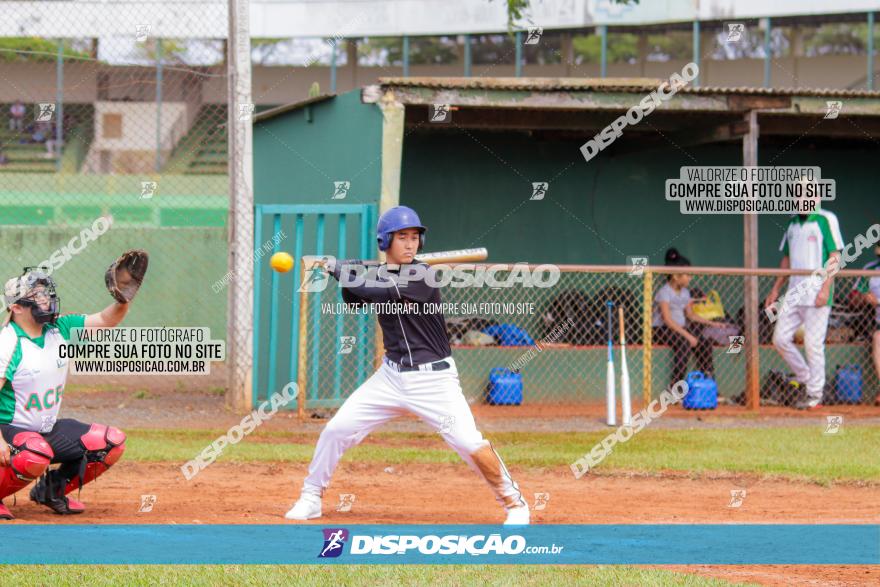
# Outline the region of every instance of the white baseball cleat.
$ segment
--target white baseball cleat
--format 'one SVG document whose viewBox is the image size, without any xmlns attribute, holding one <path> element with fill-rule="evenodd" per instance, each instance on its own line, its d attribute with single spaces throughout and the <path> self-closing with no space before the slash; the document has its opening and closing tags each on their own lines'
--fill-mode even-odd
<svg viewBox="0 0 880 587">
<path fill-rule="evenodd" d="M 285 518 L 289 520 L 307 520 L 319 518 L 322 514 L 322 506 L 320 497 L 309 493 L 303 493 L 294 506 L 285 514 Z"/>
<path fill-rule="evenodd" d="M 519 507 L 511 508 L 507 510 L 507 517 L 504 523 L 505 526 L 514 525 L 530 525 L 530 511 L 528 505 L 526 504 Z"/>
</svg>

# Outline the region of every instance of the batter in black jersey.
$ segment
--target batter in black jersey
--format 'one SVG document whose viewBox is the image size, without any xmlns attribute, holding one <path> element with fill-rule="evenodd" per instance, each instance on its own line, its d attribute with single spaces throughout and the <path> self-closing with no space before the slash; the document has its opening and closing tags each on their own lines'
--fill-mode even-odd
<svg viewBox="0 0 880 587">
<path fill-rule="evenodd" d="M 426 279 L 414 278 L 417 269 L 427 272 L 432 270 L 426 264 L 396 266 L 383 265 L 377 269 L 369 272 L 370 278 L 362 285 L 343 287 L 343 301 L 350 303 L 379 303 L 378 320 L 383 333 L 383 339 L 386 355 L 390 360 L 408 367 L 441 360 L 451 355 L 443 314 L 438 311 L 441 301 L 439 288 L 429 285 Z M 341 262 L 333 264 L 331 272 L 338 280 L 346 281 L 344 273 L 348 273 L 348 282 L 355 282 L 359 269 Z M 393 309 L 389 313 L 380 310 L 389 306 Z"/>
<path fill-rule="evenodd" d="M 382 365 L 369 379 L 356 389 L 322 431 L 298 500 L 285 517 L 294 521 L 321 517 L 321 498 L 344 451 L 362 441 L 370 432 L 386 422 L 406 413 L 414 414 L 440 433 L 444 439 L 476 473 L 483 477 L 506 512 L 506 525 L 529 524 L 529 508 L 501 459 L 477 428 L 460 384 L 456 365 L 451 355 L 443 315 L 436 311 L 441 301 L 439 289 L 423 277 L 430 269 L 415 262 L 415 255 L 424 245 L 426 229 L 413 209 L 401 206 L 390 209 L 380 217 L 377 229 L 379 250 L 386 252 L 387 264 L 365 279 L 355 279 L 359 268 L 348 262 L 329 263 L 327 269 L 341 283 L 343 300 L 350 304 L 377 303 L 385 350 Z"/>
</svg>

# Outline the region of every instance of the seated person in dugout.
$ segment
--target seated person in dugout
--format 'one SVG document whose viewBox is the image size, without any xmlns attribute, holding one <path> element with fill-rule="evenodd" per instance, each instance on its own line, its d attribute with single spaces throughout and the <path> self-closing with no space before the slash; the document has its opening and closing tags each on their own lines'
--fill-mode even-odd
<svg viewBox="0 0 880 587">
<path fill-rule="evenodd" d="M 712 353 L 712 341 L 704 337 L 700 325 L 715 325 L 716 323 L 696 315 L 692 309 L 693 298 L 688 288 L 691 276 L 685 273 L 676 273 L 667 275 L 667 282 L 655 293 L 652 325 L 653 329 L 653 341 L 657 344 L 671 345 L 673 352 L 673 364 L 670 385 L 685 379 L 689 357 L 693 351 L 698 369 L 708 377 L 714 377 L 714 367 Z M 665 254 L 665 265 L 678 267 L 691 266 L 690 261 L 684 257 L 674 248 L 670 248 Z"/>
</svg>

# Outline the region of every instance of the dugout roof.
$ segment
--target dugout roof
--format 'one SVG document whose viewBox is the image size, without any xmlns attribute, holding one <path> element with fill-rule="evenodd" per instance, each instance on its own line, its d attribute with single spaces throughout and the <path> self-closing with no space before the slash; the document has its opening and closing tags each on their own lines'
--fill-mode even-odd
<svg viewBox="0 0 880 587">
<path fill-rule="evenodd" d="M 512 78 L 419 77 L 384 77 L 361 91 L 364 103 L 396 102 L 406 107 L 406 127 L 425 126 L 433 130 L 469 128 L 542 131 L 579 136 L 602 129 L 661 84 L 663 80 L 645 78 Z M 738 139 L 747 131 L 742 122 L 747 111 L 758 110 L 761 136 L 810 136 L 867 140 L 880 134 L 880 91 L 840 89 L 726 87 L 698 87 L 688 86 L 636 125 L 627 127 L 626 133 L 652 135 L 669 145 L 659 132 L 682 146 Z M 432 104 L 447 104 L 452 107 L 454 124 L 424 124 Z M 838 119 L 825 119 L 829 101 L 843 102 Z"/>
</svg>

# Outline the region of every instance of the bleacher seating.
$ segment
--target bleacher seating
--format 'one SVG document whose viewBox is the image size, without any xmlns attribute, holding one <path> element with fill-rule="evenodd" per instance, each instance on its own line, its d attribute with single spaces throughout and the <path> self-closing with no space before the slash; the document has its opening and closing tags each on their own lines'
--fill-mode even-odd
<svg viewBox="0 0 880 587">
<path fill-rule="evenodd" d="M 45 143 L 31 143 L 31 130 L 33 122 L 33 113 L 29 110 L 25 116 L 25 131 L 9 130 L 9 111 L 11 103 L 0 104 L 0 151 L 7 157 L 7 163 L 0 166 L 0 173 L 55 173 L 59 166 L 57 157 L 48 157 Z M 64 143 L 61 148 L 61 167 L 66 172 L 77 172 L 93 135 L 94 108 L 88 104 L 64 104 Z M 30 110 L 34 107 L 30 104 L 25 104 Z"/>
<path fill-rule="evenodd" d="M 195 122 L 185 137 L 179 142 L 166 166 L 165 173 L 174 174 L 226 174 L 228 157 L 226 125 L 227 110 L 225 105 L 210 104 L 202 106 Z"/>
</svg>

